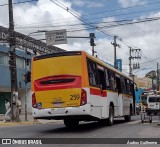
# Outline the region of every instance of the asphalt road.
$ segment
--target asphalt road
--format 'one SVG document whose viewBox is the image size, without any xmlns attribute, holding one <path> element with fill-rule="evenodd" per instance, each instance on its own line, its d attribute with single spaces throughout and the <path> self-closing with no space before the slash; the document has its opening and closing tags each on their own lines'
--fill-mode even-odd
<svg viewBox="0 0 160 147">
<path fill-rule="evenodd" d="M 140 121 L 140 116 L 132 116 L 132 121 L 128 122 L 125 122 L 123 118 L 119 119 L 117 119 L 113 122 L 116 123 L 112 126 L 102 126 L 98 123 L 96 122 L 92 122 L 86 123 L 82 122 L 77 128 L 72 129 L 66 128 L 62 122 L 49 124 L 36 124 L 30 125 L 10 126 L 4 126 L 0 127 L 0 138 L 70 138 L 70 139 L 75 138 L 90 138 L 94 139 L 99 138 L 159 138 L 160 136 L 160 126 L 156 125 L 158 124 L 158 115 L 157 117 L 153 117 L 153 123 L 148 123 L 142 124 Z M 69 146 L 75 146 L 73 144 Z M 63 146 L 67 146 L 69 145 L 61 145 Z M 88 145 L 86 146 L 92 146 L 90 145 L 92 144 Z M 62 144 L 63 144 L 63 139 L 62 140 Z M 77 145 L 80 146 L 82 145 Z"/>
</svg>

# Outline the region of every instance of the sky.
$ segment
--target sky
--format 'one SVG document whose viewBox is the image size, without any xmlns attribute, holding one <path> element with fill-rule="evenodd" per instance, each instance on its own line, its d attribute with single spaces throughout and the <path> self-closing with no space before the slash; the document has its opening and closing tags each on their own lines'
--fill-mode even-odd
<svg viewBox="0 0 160 147">
<path fill-rule="evenodd" d="M 90 33 L 95 33 L 95 50 L 97 53 L 98 58 L 113 65 L 114 61 L 114 48 L 112 44 L 113 42 L 113 37 L 117 35 L 117 43 L 121 46 L 117 48 L 117 58 L 122 60 L 122 68 L 124 73 L 128 74 L 129 70 L 129 46 L 133 49 L 141 49 L 141 53 L 139 55 L 141 56 L 141 60 L 132 60 L 132 64 L 140 63 L 140 69 L 133 70 L 133 74 L 137 75 L 139 77 L 143 77 L 148 72 L 152 70 L 156 70 L 157 62 L 160 62 L 160 0 L 31 0 L 13 0 L 14 5 L 13 6 L 14 20 L 15 30 L 19 32 L 27 35 L 32 32 L 40 30 L 44 30 L 49 31 L 54 30 L 67 29 L 67 36 L 84 37 L 88 37 Z M 67 50 L 83 50 L 91 54 L 91 48 L 89 39 L 76 38 L 67 38 L 67 44 L 58 45 L 56 46 Z M 8 6 L 3 4 L 8 4 L 8 0 L 0 0 L 0 25 L 8 28 Z M 45 37 L 44 33 L 37 33 L 30 36 L 39 39 L 44 39 Z M 133 52 L 131 56 L 134 56 Z"/>
</svg>

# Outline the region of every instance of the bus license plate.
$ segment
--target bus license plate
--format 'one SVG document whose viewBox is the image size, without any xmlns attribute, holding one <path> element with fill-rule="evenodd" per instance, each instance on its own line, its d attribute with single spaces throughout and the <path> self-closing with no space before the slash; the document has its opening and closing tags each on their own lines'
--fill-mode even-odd
<svg viewBox="0 0 160 147">
<path fill-rule="evenodd" d="M 56 107 L 62 107 L 63 105 L 63 103 L 53 103 L 53 106 Z"/>
</svg>

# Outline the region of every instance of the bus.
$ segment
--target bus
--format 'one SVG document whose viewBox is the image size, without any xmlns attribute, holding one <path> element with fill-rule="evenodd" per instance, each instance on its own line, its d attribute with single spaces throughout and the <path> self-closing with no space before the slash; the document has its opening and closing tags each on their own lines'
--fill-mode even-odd
<svg viewBox="0 0 160 147">
<path fill-rule="evenodd" d="M 131 78 L 102 61 L 90 55 L 84 51 L 65 51 L 67 52 L 54 53 L 37 56 L 33 57 L 32 61 L 31 82 L 32 91 L 33 91 L 32 97 L 33 117 L 37 119 L 48 119 L 63 120 L 66 127 L 73 127 L 78 126 L 80 121 L 98 121 L 103 122 L 103 124 L 113 125 L 115 117 L 124 117 L 125 121 L 130 121 L 133 114 L 135 97 L 134 92 L 134 83 Z"/>
</svg>

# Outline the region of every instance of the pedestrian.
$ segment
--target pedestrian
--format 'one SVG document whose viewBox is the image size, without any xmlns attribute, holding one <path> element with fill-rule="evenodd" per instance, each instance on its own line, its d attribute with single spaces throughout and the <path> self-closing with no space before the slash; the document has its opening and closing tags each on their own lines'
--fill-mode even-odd
<svg viewBox="0 0 160 147">
<path fill-rule="evenodd" d="M 20 115 L 22 107 L 21 101 L 19 97 L 18 98 L 16 102 L 16 108 L 17 106 L 16 113 L 16 117 L 17 121 L 21 122 L 19 121 L 22 121 L 20 119 Z"/>
<path fill-rule="evenodd" d="M 5 98 L 5 108 L 6 112 L 5 115 L 4 122 L 12 120 L 11 119 L 11 115 L 10 117 L 11 108 L 10 103 L 7 98 L 6 100 Z"/>
</svg>

